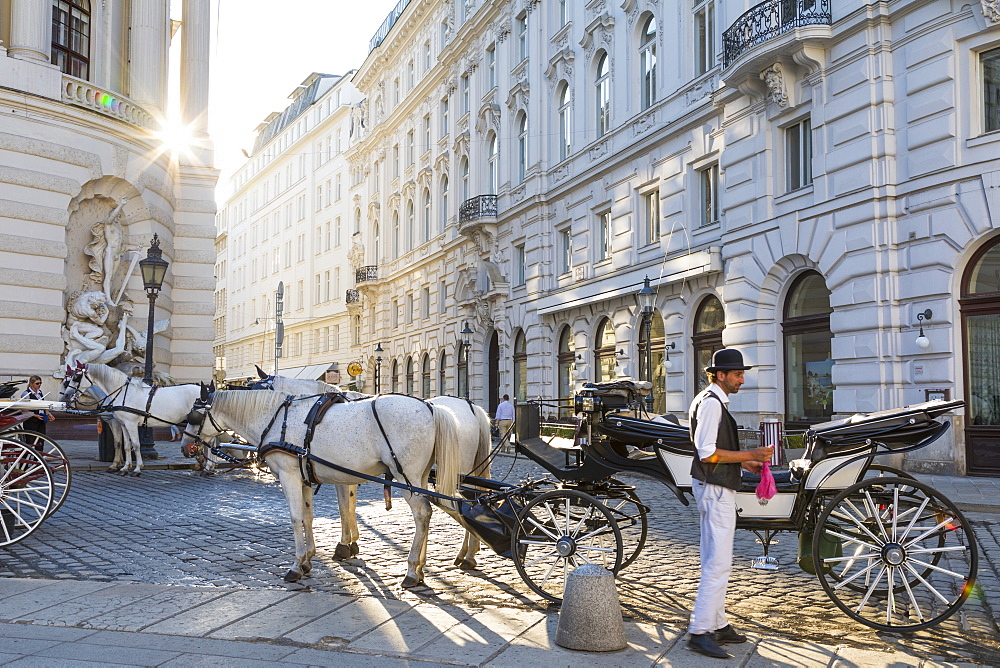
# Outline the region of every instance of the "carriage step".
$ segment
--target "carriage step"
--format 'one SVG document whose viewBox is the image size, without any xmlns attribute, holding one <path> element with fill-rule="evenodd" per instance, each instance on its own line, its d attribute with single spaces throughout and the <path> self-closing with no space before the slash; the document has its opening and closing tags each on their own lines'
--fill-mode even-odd
<svg viewBox="0 0 1000 668">
<path fill-rule="evenodd" d="M 752 557 L 751 564 L 751 568 L 762 570 L 778 570 L 779 568 L 778 560 L 776 557 L 768 556 Z"/>
</svg>

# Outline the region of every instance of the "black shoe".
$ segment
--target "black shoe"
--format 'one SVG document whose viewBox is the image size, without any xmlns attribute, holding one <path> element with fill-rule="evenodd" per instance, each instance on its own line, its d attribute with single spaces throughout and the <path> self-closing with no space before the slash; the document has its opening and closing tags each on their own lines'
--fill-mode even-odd
<svg viewBox="0 0 1000 668">
<path fill-rule="evenodd" d="M 733 657 L 720 647 L 713 637 L 713 633 L 704 633 L 702 634 L 691 634 L 689 638 L 688 649 L 713 658 L 726 659 Z"/>
<path fill-rule="evenodd" d="M 747 641 L 747 636 L 739 633 L 730 625 L 727 626 L 714 632 L 713 637 L 716 643 L 721 644 L 739 644 Z"/>
</svg>

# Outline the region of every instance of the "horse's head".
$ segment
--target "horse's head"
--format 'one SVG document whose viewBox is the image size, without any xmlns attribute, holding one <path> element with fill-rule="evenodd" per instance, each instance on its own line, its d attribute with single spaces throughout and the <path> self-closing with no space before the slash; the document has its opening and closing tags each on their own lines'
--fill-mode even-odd
<svg viewBox="0 0 1000 668">
<path fill-rule="evenodd" d="M 67 364 L 65 376 L 62 382 L 59 400 L 71 407 L 75 406 L 78 396 L 81 391 L 80 387 L 86 374 L 87 366 L 77 361 L 75 368 Z"/>
<path fill-rule="evenodd" d="M 274 390 L 274 384 L 275 376 L 267 374 L 259 365 L 255 365 L 259 378 L 255 381 L 247 385 L 248 389 L 257 390 Z"/>
<path fill-rule="evenodd" d="M 183 433 L 181 444 L 181 452 L 188 457 L 196 457 L 203 447 L 209 447 L 211 440 L 225 429 L 212 418 L 211 408 L 215 390 L 214 381 L 208 385 L 200 384 L 201 390 L 200 395 L 195 401 L 185 420 L 187 426 Z"/>
</svg>

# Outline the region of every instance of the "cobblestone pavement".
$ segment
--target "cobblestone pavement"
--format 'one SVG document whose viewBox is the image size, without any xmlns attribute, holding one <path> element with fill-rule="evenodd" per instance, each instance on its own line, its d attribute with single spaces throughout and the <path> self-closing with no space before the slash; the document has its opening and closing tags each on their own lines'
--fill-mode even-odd
<svg viewBox="0 0 1000 668">
<path fill-rule="evenodd" d="M 397 494 L 392 511 L 385 511 L 379 486 L 363 485 L 359 496 L 360 556 L 342 563 L 332 558 L 340 533 L 334 489 L 324 487 L 316 499 L 316 534 L 318 553 L 311 576 L 298 585 L 286 585 L 281 578 L 292 561 L 293 543 L 281 487 L 269 476 L 243 471 L 203 479 L 184 471 L 148 471 L 139 480 L 96 472 L 76 472 L 68 500 L 33 536 L 0 552 L 0 576 L 217 586 L 280 590 L 306 588 L 321 592 L 485 606 L 546 608 L 521 580 L 512 562 L 483 549 L 477 570 L 466 572 L 451 566 L 461 542 L 462 530 L 442 512 L 434 513 L 427 565 L 427 586 L 405 592 L 399 588 L 414 526 L 407 505 Z M 749 558 L 762 552 L 752 533 L 738 531 L 728 607 L 734 624 L 762 636 L 852 646 L 862 650 L 887 651 L 893 648 L 953 660 L 1000 665 L 1000 640 L 993 611 L 1000 609 L 1000 532 L 989 515 L 970 513 L 983 554 L 980 561 L 981 587 L 958 614 L 934 629 L 904 637 L 878 633 L 855 622 L 835 608 L 814 578 L 796 567 L 796 536 L 782 533 L 772 551 L 783 566 L 776 573 L 749 569 Z M 635 480 L 641 500 L 652 508 L 648 541 L 641 557 L 618 577 L 619 591 L 626 617 L 684 629 L 698 580 L 697 510 L 680 504 L 667 489 L 654 482 Z M 540 472 L 533 464 L 502 458 L 494 466 L 494 477 L 515 481 Z"/>
</svg>

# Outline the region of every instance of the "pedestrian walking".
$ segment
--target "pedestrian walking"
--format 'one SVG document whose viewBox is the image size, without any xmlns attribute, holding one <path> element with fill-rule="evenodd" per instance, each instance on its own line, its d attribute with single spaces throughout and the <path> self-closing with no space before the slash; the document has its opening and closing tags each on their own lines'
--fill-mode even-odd
<svg viewBox="0 0 1000 668">
<path fill-rule="evenodd" d="M 45 435 L 47 422 L 55 419 L 51 412 L 43 410 L 37 410 L 35 411 L 29 411 L 32 415 L 24 420 L 22 424 L 24 429 L 40 433 Z M 29 379 L 27 388 L 22 393 L 21 398 L 29 400 L 41 400 L 45 397 L 41 390 L 42 380 L 39 375 L 32 375 Z M 37 441 L 33 443 L 39 451 L 42 449 L 41 443 Z"/>
<path fill-rule="evenodd" d="M 170 432 L 171 436 L 170 441 L 175 441 L 180 439 L 183 433 L 185 425 L 170 424 Z"/>
<path fill-rule="evenodd" d="M 691 437 L 696 449 L 692 464 L 693 490 L 700 516 L 700 579 L 690 623 L 688 648 L 701 654 L 715 658 L 731 658 L 720 644 L 745 642 L 747 638 L 728 623 L 725 613 L 725 597 L 732 565 L 736 518 L 736 491 L 741 488 L 741 467 L 756 474 L 773 454 L 773 447 L 763 447 L 747 451 L 739 451 L 737 423 L 728 411 L 729 395 L 737 392 L 744 383 L 744 373 L 753 367 L 745 365 L 741 352 L 734 349 L 721 349 L 714 353 L 711 366 L 704 368 L 711 384 L 694 398 L 689 411 Z"/>
<path fill-rule="evenodd" d="M 495 415 L 495 420 L 502 439 L 500 444 L 502 445 L 506 443 L 509 437 L 510 428 L 514 420 L 514 408 L 509 399 L 509 395 L 504 394 L 501 402 L 498 406 Z"/>
</svg>

